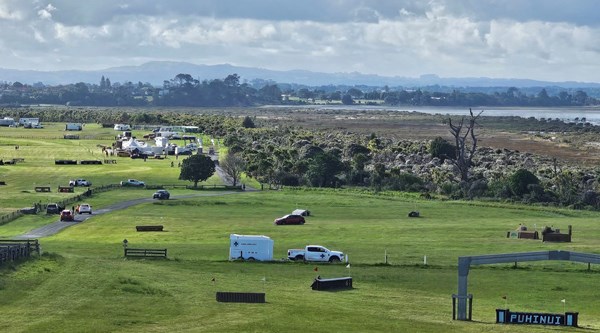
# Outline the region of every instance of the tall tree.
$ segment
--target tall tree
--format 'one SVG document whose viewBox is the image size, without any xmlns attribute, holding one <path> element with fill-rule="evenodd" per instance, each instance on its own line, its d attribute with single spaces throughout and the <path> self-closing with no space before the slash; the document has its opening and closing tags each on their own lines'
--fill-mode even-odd
<svg viewBox="0 0 600 333">
<path fill-rule="evenodd" d="M 242 126 L 245 128 L 255 128 L 255 125 L 253 121 L 249 116 L 245 116 L 245 117 L 242 122 Z"/>
<path fill-rule="evenodd" d="M 345 94 L 344 96 L 343 94 L 342 100 L 341 100 L 344 105 L 350 105 L 354 104 L 354 101 L 351 95 L 349 94 Z"/>
<path fill-rule="evenodd" d="M 281 103 L 282 93 L 280 89 L 277 85 L 273 84 L 274 85 L 267 85 L 260 89 L 258 93 L 260 98 L 265 102 L 270 103 Z"/>
<path fill-rule="evenodd" d="M 197 187 L 198 182 L 205 181 L 215 173 L 215 165 L 213 161 L 210 157 L 203 155 L 200 154 L 196 155 L 192 155 L 187 158 L 183 160 L 179 177 L 180 180 L 186 180 L 190 181 L 194 183 L 194 187 Z"/>
<path fill-rule="evenodd" d="M 337 156 L 331 152 L 323 152 L 315 155 L 310 163 L 306 176 L 312 186 L 321 187 L 335 187 L 337 183 L 336 175 L 345 171 L 345 166 Z"/>
</svg>

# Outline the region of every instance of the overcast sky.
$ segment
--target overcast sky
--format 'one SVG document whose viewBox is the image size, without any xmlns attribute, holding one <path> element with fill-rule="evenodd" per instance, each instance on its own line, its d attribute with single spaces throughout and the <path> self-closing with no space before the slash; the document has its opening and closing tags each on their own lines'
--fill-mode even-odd
<svg viewBox="0 0 600 333">
<path fill-rule="evenodd" d="M 225 64 L 281 70 L 300 69 L 325 72 L 357 72 L 390 76 L 418 77 L 423 74 L 436 74 L 443 77 L 472 77 L 525 78 L 553 81 L 600 82 L 600 1 L 590 0 L 280 0 L 0 0 L 0 68 L 51 70 L 74 69 L 102 69 L 110 67 L 141 64 L 150 61 L 182 61 L 197 64 Z"/>
</svg>

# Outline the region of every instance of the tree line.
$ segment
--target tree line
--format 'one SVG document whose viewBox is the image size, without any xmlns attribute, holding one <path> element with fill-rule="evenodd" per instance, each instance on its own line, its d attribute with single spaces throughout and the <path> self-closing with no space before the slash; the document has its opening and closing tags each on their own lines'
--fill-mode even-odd
<svg viewBox="0 0 600 333">
<path fill-rule="evenodd" d="M 0 104 L 9 105 L 34 104 L 51 104 L 81 106 L 178 106 L 201 107 L 237 107 L 276 104 L 341 103 L 346 105 L 361 104 L 371 104 L 395 106 L 533 106 L 543 107 L 599 105 L 600 101 L 581 90 L 559 90 L 555 87 L 549 90 L 555 93 L 551 94 L 545 88 L 541 88 L 537 94 L 531 94 L 514 87 L 509 87 L 504 91 L 483 92 L 479 91 L 463 91 L 456 89 L 449 91 L 432 90 L 382 87 L 365 87 L 332 86 L 310 87 L 287 84 L 280 84 L 265 80 L 255 80 L 250 83 L 241 81 L 240 75 L 234 74 L 229 75 L 223 79 L 205 80 L 201 81 L 188 74 L 181 73 L 170 79 L 164 81 L 162 87 L 156 87 L 148 83 L 137 82 L 112 83 L 110 78 L 102 76 L 98 84 L 79 83 L 55 86 L 33 85 L 25 85 L 18 82 L 0 84 Z"/>
</svg>

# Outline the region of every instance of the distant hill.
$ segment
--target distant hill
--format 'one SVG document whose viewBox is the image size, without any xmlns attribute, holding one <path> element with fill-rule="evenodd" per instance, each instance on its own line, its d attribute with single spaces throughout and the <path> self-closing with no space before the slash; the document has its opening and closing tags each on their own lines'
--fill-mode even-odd
<svg viewBox="0 0 600 333">
<path fill-rule="evenodd" d="M 474 78 L 444 78 L 430 74 L 416 78 L 402 77 L 391 77 L 353 72 L 349 73 L 324 73 L 301 70 L 279 71 L 258 68 L 233 66 L 228 64 L 214 65 L 199 65 L 182 62 L 171 62 L 155 61 L 136 66 L 113 67 L 102 70 L 87 71 L 77 70 L 52 71 L 17 70 L 0 68 L 0 81 L 25 83 L 30 84 L 41 82 L 47 85 L 67 84 L 81 82 L 98 84 L 102 75 L 109 78 L 113 82 L 147 82 L 160 87 L 164 80 L 170 80 L 180 73 L 189 74 L 200 80 L 224 79 L 227 75 L 237 73 L 243 81 L 251 81 L 256 79 L 269 80 L 279 83 L 290 83 L 311 86 L 334 85 L 346 85 L 350 86 L 359 85 L 381 87 L 385 86 L 410 88 L 431 86 L 464 87 L 515 87 L 519 88 L 552 86 L 571 89 L 578 88 L 600 88 L 600 83 L 574 82 L 550 82 L 522 79 L 498 79 L 482 77 Z"/>
</svg>

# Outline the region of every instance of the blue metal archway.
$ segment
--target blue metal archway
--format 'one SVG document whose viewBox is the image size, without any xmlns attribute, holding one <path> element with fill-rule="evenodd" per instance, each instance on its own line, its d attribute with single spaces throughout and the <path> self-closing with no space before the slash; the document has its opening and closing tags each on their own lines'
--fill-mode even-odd
<svg viewBox="0 0 600 333">
<path fill-rule="evenodd" d="M 571 261 L 592 264 L 600 264 L 600 255 L 596 254 L 572 252 L 556 250 L 554 251 L 526 252 L 524 253 L 498 254 L 475 256 L 464 256 L 458 258 L 458 294 L 452 296 L 458 299 L 458 308 L 456 320 L 470 320 L 470 316 L 467 318 L 467 301 L 470 297 L 467 293 L 468 279 L 469 270 L 471 265 L 476 265 L 534 261 L 555 260 Z"/>
</svg>

